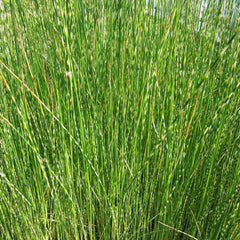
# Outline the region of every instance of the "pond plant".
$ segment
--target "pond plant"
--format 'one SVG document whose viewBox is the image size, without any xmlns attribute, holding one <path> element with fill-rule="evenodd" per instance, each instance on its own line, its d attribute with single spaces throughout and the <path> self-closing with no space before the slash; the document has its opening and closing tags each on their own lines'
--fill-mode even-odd
<svg viewBox="0 0 240 240">
<path fill-rule="evenodd" d="M 0 2 L 0 194 L 0 239 L 148 239 L 209 239 L 240 240 L 240 179 L 240 121 L 239 14 L 237 1 L 198 1 L 182 0 L 176 1 L 98 0 L 53 0 L 5 1 Z"/>
</svg>

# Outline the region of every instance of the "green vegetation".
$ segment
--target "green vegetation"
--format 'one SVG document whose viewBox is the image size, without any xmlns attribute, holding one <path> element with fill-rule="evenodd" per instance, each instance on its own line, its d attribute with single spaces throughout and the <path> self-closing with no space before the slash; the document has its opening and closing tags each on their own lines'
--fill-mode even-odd
<svg viewBox="0 0 240 240">
<path fill-rule="evenodd" d="M 240 116 L 239 17 L 231 17 L 236 8 L 235 1 L 210 1 L 203 13 L 199 1 L 159 1 L 155 3 L 143 1 L 51 0 L 13 1 L 3 1 L 0 10 L 0 231 L 0 239 L 135 239 L 161 239 L 165 240 L 190 239 L 240 239 L 240 160 Z"/>
</svg>

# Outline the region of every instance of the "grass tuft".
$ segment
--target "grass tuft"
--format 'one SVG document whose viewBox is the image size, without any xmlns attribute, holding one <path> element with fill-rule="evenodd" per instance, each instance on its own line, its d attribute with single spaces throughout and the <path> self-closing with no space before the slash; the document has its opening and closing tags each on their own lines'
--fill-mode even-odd
<svg viewBox="0 0 240 240">
<path fill-rule="evenodd" d="M 240 120 L 239 15 L 238 1 L 128 1 L 77 1 L 45 0 L 23 1 L 0 1 L 0 191 L 0 239 L 7 239 L 197 239 L 238 239 L 240 235 L 239 219 Z"/>
</svg>

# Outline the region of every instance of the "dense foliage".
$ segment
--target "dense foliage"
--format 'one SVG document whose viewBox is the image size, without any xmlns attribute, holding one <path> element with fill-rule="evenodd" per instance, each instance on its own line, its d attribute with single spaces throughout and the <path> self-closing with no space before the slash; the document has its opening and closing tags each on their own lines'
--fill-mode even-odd
<svg viewBox="0 0 240 240">
<path fill-rule="evenodd" d="M 240 113 L 239 22 L 236 1 L 211 1 L 203 8 L 204 1 L 141 1 L 49 0 L 15 1 L 2 1 L 0 12 L 0 233 L 0 239 L 192 239 L 240 239 L 239 181 L 240 167 Z"/>
</svg>

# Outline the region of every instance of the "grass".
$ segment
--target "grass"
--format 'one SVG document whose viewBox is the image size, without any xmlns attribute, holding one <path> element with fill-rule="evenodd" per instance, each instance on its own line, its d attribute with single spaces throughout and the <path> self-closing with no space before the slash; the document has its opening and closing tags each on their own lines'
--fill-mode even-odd
<svg viewBox="0 0 240 240">
<path fill-rule="evenodd" d="M 61 1 L 36 0 L 32 1 L 2 1 L 0 37 L 0 229 L 0 239 L 189 239 L 227 239 L 236 240 L 240 238 L 239 190 L 240 156 L 240 116 L 239 19 L 236 13 L 236 1 L 211 1 L 203 12 L 198 1 L 155 1 L 146 5 L 146 1 Z M 228 14 L 222 16 L 223 11 Z"/>
</svg>

